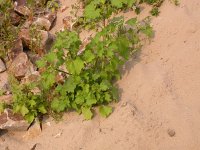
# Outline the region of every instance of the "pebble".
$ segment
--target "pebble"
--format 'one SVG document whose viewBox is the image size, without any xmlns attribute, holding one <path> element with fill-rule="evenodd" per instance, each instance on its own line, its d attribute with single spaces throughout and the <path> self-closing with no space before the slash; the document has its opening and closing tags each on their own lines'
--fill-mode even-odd
<svg viewBox="0 0 200 150">
<path fill-rule="evenodd" d="M 174 137 L 176 133 L 173 129 L 168 129 L 168 131 L 167 132 L 170 137 Z"/>
</svg>

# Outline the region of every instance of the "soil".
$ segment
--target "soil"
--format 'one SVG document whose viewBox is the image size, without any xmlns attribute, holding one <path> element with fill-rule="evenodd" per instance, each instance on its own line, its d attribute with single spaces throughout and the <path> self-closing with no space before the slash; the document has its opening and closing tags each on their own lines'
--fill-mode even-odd
<svg viewBox="0 0 200 150">
<path fill-rule="evenodd" d="M 19 132 L 8 132 L 0 137 L 0 149 L 3 150 L 7 149 L 12 150 L 88 150 L 199 150 L 200 144 L 200 64 L 200 0 L 181 0 L 179 7 L 175 6 L 168 1 L 164 3 L 160 10 L 160 15 L 151 21 L 155 31 L 155 35 L 154 39 L 146 44 L 138 55 L 127 63 L 124 70 L 122 79 L 118 82 L 121 92 L 121 100 L 113 105 L 115 109 L 111 116 L 105 119 L 97 115 L 90 121 L 83 121 L 83 117 L 73 112 L 65 114 L 62 120 L 57 123 L 51 119 L 45 120 L 43 131 L 36 134 L 30 134 Z M 62 16 L 67 16 L 68 8 L 65 12 L 58 14 L 58 24 L 54 27 L 53 32 L 60 30 L 62 27 L 60 20 Z M 63 0 L 64 5 L 71 5 L 71 0 Z M 128 17 L 132 17 L 131 13 Z"/>
</svg>

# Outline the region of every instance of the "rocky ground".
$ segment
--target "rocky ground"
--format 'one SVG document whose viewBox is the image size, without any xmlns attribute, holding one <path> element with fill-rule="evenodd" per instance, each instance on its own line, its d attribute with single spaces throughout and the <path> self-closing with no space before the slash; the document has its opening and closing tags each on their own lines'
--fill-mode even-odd
<svg viewBox="0 0 200 150">
<path fill-rule="evenodd" d="M 22 121 L 20 116 L 15 116 L 8 110 L 1 116 L 0 123 L 1 128 L 7 128 L 8 130 L 2 130 L 0 134 L 0 149 L 5 150 L 47 150 L 110 150 L 114 149 L 122 150 L 198 150 L 200 146 L 200 106 L 200 80 L 199 76 L 200 60 L 200 46 L 199 42 L 200 36 L 200 2 L 197 0 L 182 0 L 178 7 L 166 1 L 161 8 L 161 14 L 151 21 L 155 31 L 155 36 L 153 40 L 145 45 L 140 53 L 132 60 L 127 63 L 124 69 L 123 77 L 118 83 L 121 90 L 121 99 L 119 103 L 113 104 L 115 109 L 112 115 L 106 119 L 96 116 L 90 121 L 83 121 L 83 118 L 72 112 L 65 115 L 62 121 L 57 123 L 53 119 L 49 118 L 44 119 L 42 133 L 38 124 L 36 124 L 27 131 L 22 131 L 29 126 Z M 7 71 L 11 71 L 19 78 L 24 78 L 35 72 L 34 67 L 34 60 L 38 60 L 36 56 L 31 59 L 28 53 L 23 49 L 29 40 L 26 40 L 26 27 L 17 41 L 16 53 L 12 54 L 13 62 L 6 64 L 0 60 L 0 87 L 7 91 L 6 95 L 0 99 L 9 103 L 12 97 L 9 92 L 9 86 L 7 83 Z M 63 24 L 63 19 L 69 16 L 70 6 L 73 2 L 69 0 L 62 0 L 62 9 L 57 14 L 57 20 L 55 25 L 49 32 L 49 23 L 45 24 L 44 30 L 39 29 L 45 36 L 42 49 L 47 50 L 45 44 L 49 45 L 48 40 L 53 41 L 53 33 L 69 25 Z M 141 18 L 149 12 L 147 7 L 140 16 Z M 45 14 L 39 19 L 37 18 L 34 22 L 41 20 L 46 20 Z M 10 124 L 21 131 L 18 131 L 9 129 Z M 129 12 L 124 16 L 129 17 L 133 17 L 133 13 Z"/>
</svg>

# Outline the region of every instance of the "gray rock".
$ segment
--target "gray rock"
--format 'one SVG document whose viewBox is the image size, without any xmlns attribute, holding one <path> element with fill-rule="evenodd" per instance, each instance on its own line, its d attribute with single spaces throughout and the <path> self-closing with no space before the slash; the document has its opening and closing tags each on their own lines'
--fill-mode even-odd
<svg viewBox="0 0 200 150">
<path fill-rule="evenodd" d="M 14 60 L 11 64 L 10 68 L 9 66 L 9 70 L 16 78 L 20 79 L 24 77 L 29 74 L 30 74 L 35 71 L 34 68 L 33 64 L 29 61 L 28 56 L 27 57 L 26 53 L 23 52 L 19 54 Z"/>
<path fill-rule="evenodd" d="M 27 123 L 20 114 L 14 114 L 10 109 L 6 109 L 0 116 L 0 129 L 14 130 L 17 131 L 26 131 L 30 125 L 31 124 Z"/>
<path fill-rule="evenodd" d="M 40 36 L 41 40 L 40 46 L 39 50 L 43 52 L 50 49 L 51 46 L 54 40 L 54 36 L 47 31 L 42 30 L 38 30 L 36 31 L 37 33 L 35 34 L 39 34 L 41 37 Z M 19 38 L 21 39 L 24 46 L 25 47 L 31 48 L 30 47 L 31 40 L 38 40 L 36 39 L 31 38 L 29 29 L 22 29 L 19 34 Z M 39 54 L 41 52 L 35 52 Z"/>
<path fill-rule="evenodd" d="M 56 18 L 56 14 L 52 13 L 50 13 L 46 14 L 44 17 L 40 17 L 36 19 L 33 23 L 34 26 L 35 24 L 38 28 L 39 29 L 43 29 L 47 31 L 49 31 L 51 29 L 52 25 Z"/>
<path fill-rule="evenodd" d="M 31 12 L 28 7 L 21 5 L 19 6 L 17 6 L 13 9 L 19 14 L 24 16 L 28 16 L 32 13 Z"/>
<path fill-rule="evenodd" d="M 6 72 L 6 67 L 3 61 L 0 59 L 0 73 L 4 72 L 5 70 Z"/>
<path fill-rule="evenodd" d="M 16 39 L 18 40 L 14 41 L 13 45 L 14 45 L 9 54 L 9 56 L 12 60 L 18 56 L 16 55 L 20 55 L 19 54 L 24 51 L 23 50 L 22 40 L 20 39 Z"/>
<path fill-rule="evenodd" d="M 10 88 L 9 87 L 8 74 L 7 72 L 2 72 L 4 73 L 0 73 L 0 90 L 7 91 L 9 91 Z"/>
</svg>

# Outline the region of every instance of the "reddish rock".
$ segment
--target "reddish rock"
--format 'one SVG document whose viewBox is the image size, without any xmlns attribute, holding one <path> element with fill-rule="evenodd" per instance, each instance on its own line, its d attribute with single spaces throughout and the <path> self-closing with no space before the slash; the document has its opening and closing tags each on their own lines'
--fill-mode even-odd
<svg viewBox="0 0 200 150">
<path fill-rule="evenodd" d="M 40 50 L 42 51 L 49 50 L 53 42 L 54 38 L 54 36 L 47 31 L 41 30 L 37 30 L 37 33 L 35 33 L 40 35 L 42 40 L 41 41 L 40 46 L 41 46 Z M 19 36 L 21 39 L 24 46 L 25 47 L 26 47 L 30 48 L 30 44 L 32 39 L 31 38 L 29 29 L 22 29 L 19 34 Z M 36 40 L 35 38 L 34 40 Z"/>
<path fill-rule="evenodd" d="M 31 40 L 30 33 L 29 29 L 21 29 L 19 33 L 19 37 L 22 41 L 24 47 L 29 47 Z"/>
<path fill-rule="evenodd" d="M 23 52 L 19 54 L 14 60 L 9 68 L 9 70 L 12 74 L 13 73 L 14 76 L 19 79 L 23 78 L 25 75 L 30 74 L 32 73 L 30 72 L 34 72 L 34 68 L 32 63 L 28 60 L 28 56 L 26 55 L 27 54 Z"/>
<path fill-rule="evenodd" d="M 14 114 L 11 110 L 7 109 L 0 115 L 0 129 L 15 130 L 22 131 L 26 131 L 28 128 L 30 124 L 26 122 L 20 114 Z"/>
<path fill-rule="evenodd" d="M 56 14 L 50 13 L 49 13 L 43 17 L 37 18 L 33 23 L 33 25 L 35 25 L 40 29 L 46 29 L 44 30 L 49 31 L 51 29 L 52 25 L 56 18 Z"/>
<path fill-rule="evenodd" d="M 16 57 L 19 53 L 23 52 L 23 48 L 22 41 L 21 39 L 16 39 L 18 40 L 14 41 L 13 45 L 14 45 L 9 54 L 9 57 L 12 59 L 16 58 Z"/>
<path fill-rule="evenodd" d="M 5 70 L 6 72 L 6 67 L 3 61 L 0 59 L 0 73 L 4 72 Z"/>
<path fill-rule="evenodd" d="M 6 95 L 0 96 L 0 102 L 2 102 L 9 105 L 12 103 L 12 95 L 10 94 L 8 95 Z"/>
<path fill-rule="evenodd" d="M 25 6 L 26 2 L 26 0 L 15 0 L 14 4 L 16 5 L 14 6 Z"/>
<path fill-rule="evenodd" d="M 66 16 L 63 20 L 64 28 L 70 30 L 71 29 L 72 21 L 72 17 L 70 16 Z"/>
<path fill-rule="evenodd" d="M 25 16 L 30 16 L 31 12 L 28 7 L 20 5 L 21 6 L 17 6 L 13 9 L 19 14 Z"/>
<path fill-rule="evenodd" d="M 10 14 L 11 24 L 15 26 L 18 26 L 20 24 L 21 18 L 15 11 L 11 11 Z"/>
<path fill-rule="evenodd" d="M 6 72 L 2 72 L 4 73 L 0 73 L 0 90 L 7 91 L 9 90 L 9 84 L 8 77 L 8 73 Z"/>
</svg>

